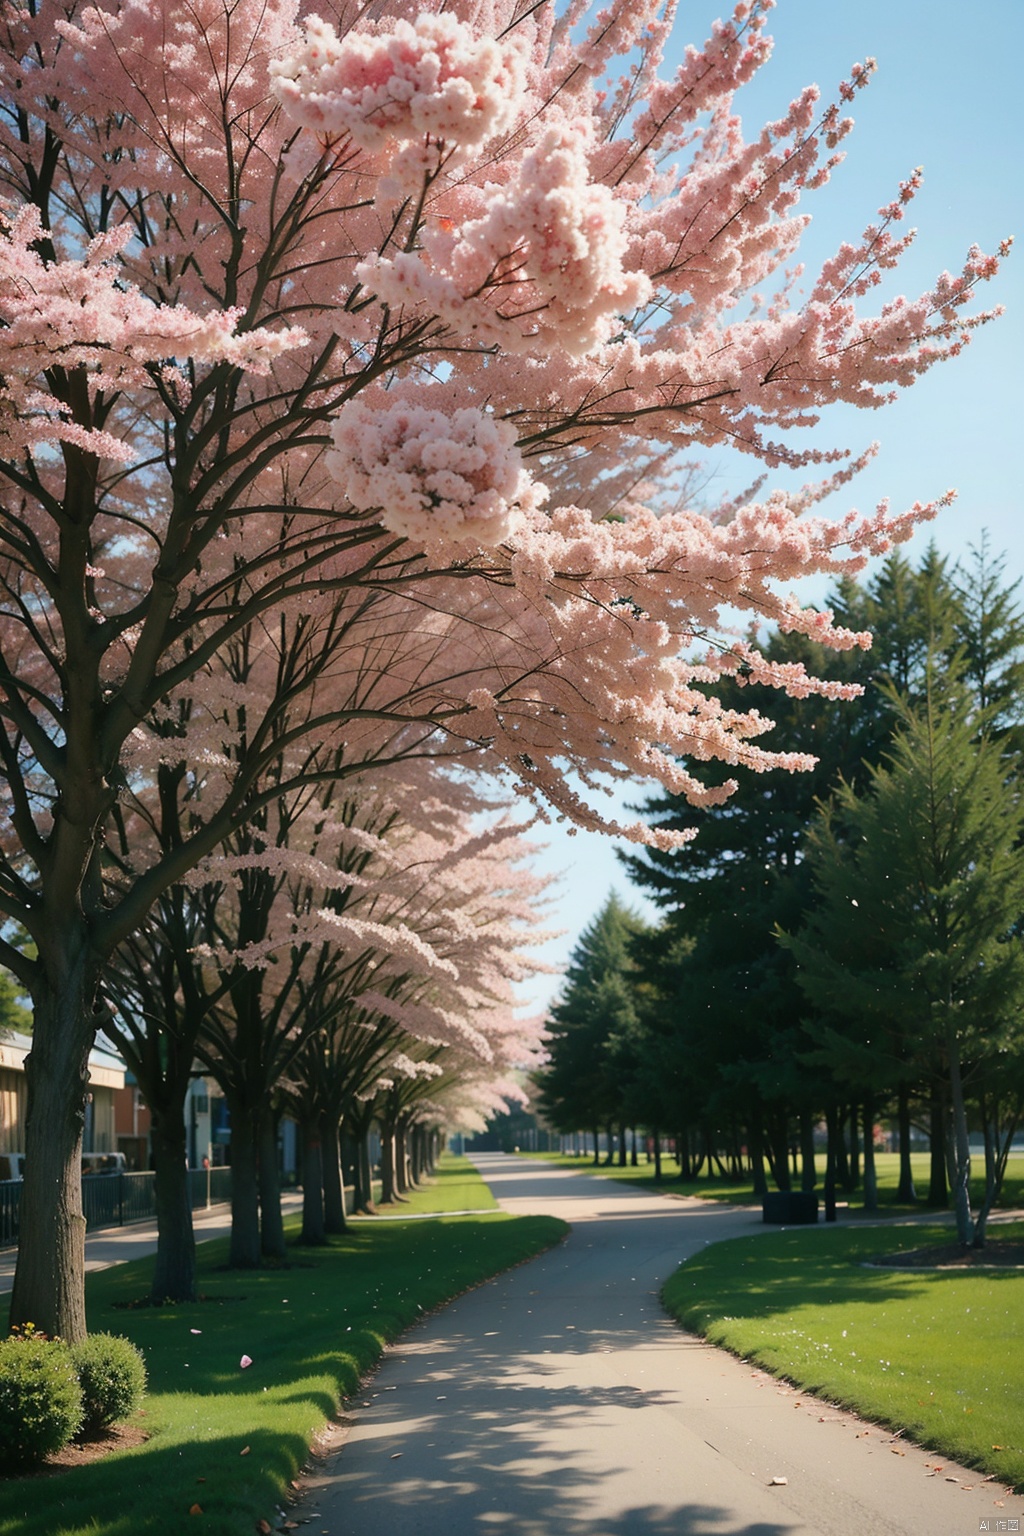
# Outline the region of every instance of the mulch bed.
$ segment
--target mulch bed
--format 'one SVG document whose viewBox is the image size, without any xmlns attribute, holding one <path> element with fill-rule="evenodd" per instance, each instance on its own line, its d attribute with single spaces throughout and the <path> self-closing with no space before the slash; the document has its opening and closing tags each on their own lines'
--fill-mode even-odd
<svg viewBox="0 0 1024 1536">
<path fill-rule="evenodd" d="M 101 1459 L 114 1451 L 130 1449 L 145 1442 L 149 1436 L 149 1431 L 136 1424 L 122 1424 L 108 1427 L 91 1436 L 69 1444 L 61 1450 L 48 1456 L 37 1465 L 0 1481 L 51 1476 Z"/>
<path fill-rule="evenodd" d="M 956 1242 L 879 1256 L 870 1261 L 874 1266 L 905 1269 L 1024 1268 L 1024 1241 L 992 1237 L 987 1239 L 983 1247 L 964 1249 Z"/>
</svg>

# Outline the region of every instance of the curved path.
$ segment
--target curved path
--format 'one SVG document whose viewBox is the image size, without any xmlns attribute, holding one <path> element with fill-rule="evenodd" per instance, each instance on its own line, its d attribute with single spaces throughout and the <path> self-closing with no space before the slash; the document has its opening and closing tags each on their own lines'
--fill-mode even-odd
<svg viewBox="0 0 1024 1536">
<path fill-rule="evenodd" d="M 661 1311 L 657 1290 L 678 1263 L 711 1242 L 764 1230 L 759 1212 L 662 1197 L 530 1160 L 493 1154 L 474 1158 L 505 1210 L 555 1214 L 573 1225 L 565 1244 L 464 1296 L 402 1337 L 355 1401 L 293 1515 L 327 1536 L 713 1536 L 961 1536 L 981 1530 L 1024 1530 L 1024 1501 L 948 1462 L 935 1474 L 938 1458 L 793 1389 L 678 1330 Z"/>
</svg>

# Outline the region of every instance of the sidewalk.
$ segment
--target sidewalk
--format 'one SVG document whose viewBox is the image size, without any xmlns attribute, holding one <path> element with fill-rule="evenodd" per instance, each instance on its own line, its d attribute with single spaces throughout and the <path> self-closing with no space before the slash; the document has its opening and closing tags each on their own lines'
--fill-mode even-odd
<svg viewBox="0 0 1024 1536">
<path fill-rule="evenodd" d="M 86 1236 L 86 1272 L 100 1270 L 154 1253 L 157 1245 L 157 1228 L 155 1219 L 147 1219 L 120 1227 L 101 1229 Z M 223 1203 L 193 1212 L 193 1222 L 197 1243 L 228 1235 L 230 1231 L 230 1204 Z M 12 1289 L 17 1256 L 17 1248 L 0 1249 L 0 1294 L 9 1293 Z M 282 1197 L 282 1208 L 285 1214 L 301 1209 L 302 1191 L 286 1191 Z"/>
<path fill-rule="evenodd" d="M 680 1262 L 723 1238 L 768 1232 L 757 1209 L 718 1208 L 696 1199 L 670 1200 L 626 1185 L 511 1156 L 478 1153 L 474 1159 L 505 1211 L 544 1212 L 568 1220 L 572 1229 L 562 1245 L 478 1288 L 402 1336 L 347 1410 L 292 1515 L 328 1536 L 667 1536 L 962 1536 L 984 1529 L 1024 1529 L 1024 1501 L 945 1459 L 938 1475 L 929 1454 L 681 1331 L 661 1311 L 658 1288 Z"/>
</svg>

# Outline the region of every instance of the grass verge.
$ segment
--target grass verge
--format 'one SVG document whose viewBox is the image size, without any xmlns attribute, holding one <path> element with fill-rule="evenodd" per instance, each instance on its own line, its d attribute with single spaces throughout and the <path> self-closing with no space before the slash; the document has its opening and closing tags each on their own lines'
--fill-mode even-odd
<svg viewBox="0 0 1024 1536">
<path fill-rule="evenodd" d="M 691 1196 L 733 1203 L 753 1203 L 755 1199 L 749 1179 L 737 1181 L 719 1177 L 680 1181 L 674 1157 L 663 1158 L 663 1176 L 660 1183 L 655 1180 L 653 1163 L 640 1162 L 637 1167 L 610 1165 L 595 1166 L 591 1155 L 577 1156 L 552 1152 L 524 1154 L 582 1172 L 588 1172 L 664 1193 Z M 895 1153 L 875 1154 L 880 1209 L 895 1211 L 922 1208 L 898 1205 L 896 1200 L 899 1178 L 899 1156 Z M 1010 1159 L 998 1209 L 1024 1208 L 1024 1155 L 1015 1155 Z M 927 1153 L 913 1153 L 911 1159 L 915 1182 L 921 1203 L 927 1191 L 929 1157 Z M 859 1188 L 849 1195 L 840 1190 L 836 1196 L 841 1203 L 849 1202 L 850 1214 L 863 1211 L 863 1189 Z M 975 1209 L 979 1208 L 983 1195 L 983 1178 L 972 1179 L 971 1198 Z M 818 1160 L 818 1196 L 822 1200 L 823 1157 Z M 983 1168 L 983 1159 L 974 1158 L 976 1167 Z"/>
<path fill-rule="evenodd" d="M 126 1334 L 142 1349 L 149 1374 L 149 1393 L 141 1422 L 150 1437 L 144 1445 L 60 1473 L 0 1482 L 0 1536 L 179 1536 L 183 1525 L 223 1536 L 251 1536 L 261 1518 L 279 1527 L 275 1514 L 306 1457 L 312 1438 L 398 1333 L 446 1300 L 559 1241 L 565 1225 L 549 1217 L 511 1217 L 499 1212 L 485 1217 L 440 1215 L 436 1220 L 363 1222 L 324 1249 L 294 1248 L 291 1268 L 253 1272 L 228 1271 L 226 1239 L 200 1246 L 201 1303 L 152 1309 L 125 1307 L 145 1293 L 151 1261 L 137 1261 L 89 1276 L 87 1287 L 90 1328 Z M 434 1189 L 442 1201 L 459 1186 L 460 1209 L 467 1202 L 469 1167 L 455 1168 L 446 1161 Z M 482 1181 L 468 1204 L 485 1204 Z M 293 1241 L 299 1224 L 293 1217 L 286 1226 Z M 421 1208 L 429 1202 L 430 1190 L 417 1195 Z M 197 1505 L 203 1520 L 188 1518 Z"/>
<path fill-rule="evenodd" d="M 789 1230 L 716 1244 L 681 1266 L 664 1286 L 662 1301 L 683 1326 L 797 1384 L 878 1422 L 904 1429 L 918 1442 L 1024 1489 L 1024 1406 L 1019 1367 L 1024 1354 L 1024 1273 L 1014 1270 L 904 1271 L 865 1267 L 872 1257 L 949 1240 L 949 1227 L 901 1226 Z M 1024 1238 L 1024 1221 L 999 1226 L 999 1236 Z"/>
<path fill-rule="evenodd" d="M 416 1215 L 425 1213 L 494 1210 L 498 1209 L 497 1201 L 473 1165 L 468 1158 L 445 1154 L 441 1160 L 434 1178 L 420 1188 L 412 1189 L 402 1201 L 382 1208 L 385 1213 L 393 1215 L 402 1214 Z"/>
</svg>

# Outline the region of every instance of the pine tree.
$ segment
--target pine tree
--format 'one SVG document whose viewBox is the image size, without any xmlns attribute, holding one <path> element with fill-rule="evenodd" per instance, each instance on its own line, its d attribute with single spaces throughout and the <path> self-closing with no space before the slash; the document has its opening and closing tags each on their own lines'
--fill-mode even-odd
<svg viewBox="0 0 1024 1536">
<path fill-rule="evenodd" d="M 864 1075 L 880 1092 L 892 1087 L 892 1072 L 911 1067 L 921 1081 L 939 1073 L 947 1084 L 950 1121 L 948 1155 L 959 1241 L 980 1246 L 994 1192 L 990 1187 L 978 1219 L 972 1215 L 969 1192 L 968 1106 L 972 1085 L 985 1079 L 1002 1053 L 1020 1057 L 1024 1042 L 1019 1021 L 1024 1000 L 1024 946 L 1017 928 L 1024 905 L 1024 867 L 1018 851 L 1024 828 L 1024 801 L 1015 768 L 964 681 L 935 657 L 926 670 L 924 694 L 919 704 L 897 703 L 900 723 L 887 762 L 872 770 L 866 794 L 844 785 L 817 822 L 809 845 L 816 897 L 799 932 L 783 942 L 799 963 L 799 982 L 816 1009 L 840 1028 L 820 1032 L 820 1049 L 838 1071 Z"/>
<path fill-rule="evenodd" d="M 634 993 L 635 971 L 629 944 L 644 926 L 613 892 L 596 918 L 584 930 L 572 954 L 560 996 L 549 1014 L 549 1065 L 536 1077 L 542 1110 L 558 1131 L 589 1130 L 595 1132 L 595 1151 L 599 1129 L 623 1125 L 636 1058 L 638 1019 Z"/>
</svg>

